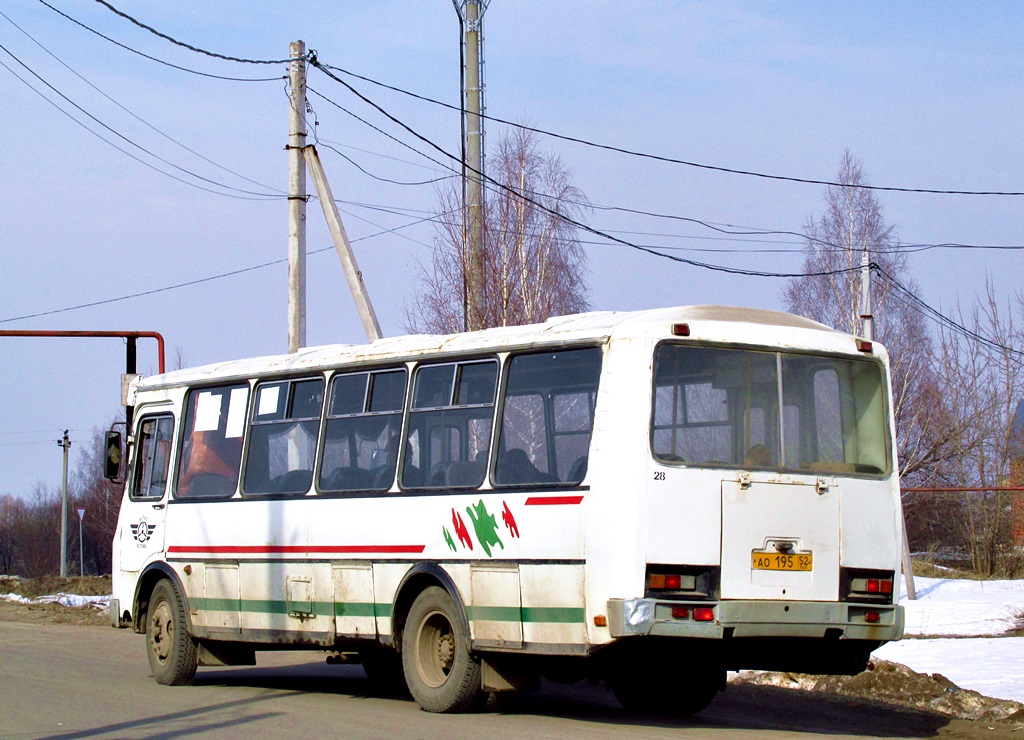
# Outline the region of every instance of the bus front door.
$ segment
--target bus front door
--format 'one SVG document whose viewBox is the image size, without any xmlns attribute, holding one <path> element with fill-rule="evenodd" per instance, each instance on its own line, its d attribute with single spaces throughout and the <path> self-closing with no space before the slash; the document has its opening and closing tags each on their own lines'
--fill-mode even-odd
<svg viewBox="0 0 1024 740">
<path fill-rule="evenodd" d="M 168 413 L 142 416 L 136 427 L 135 446 L 128 473 L 127 493 L 120 512 L 118 530 L 120 561 L 120 570 L 130 573 L 137 573 L 164 550 L 164 529 L 171 455 L 174 431 L 174 417 Z"/>
</svg>

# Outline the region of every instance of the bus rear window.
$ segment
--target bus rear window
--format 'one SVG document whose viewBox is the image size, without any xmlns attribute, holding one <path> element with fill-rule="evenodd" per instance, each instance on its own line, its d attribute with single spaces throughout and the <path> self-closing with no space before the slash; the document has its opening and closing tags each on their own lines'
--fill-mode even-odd
<svg viewBox="0 0 1024 740">
<path fill-rule="evenodd" d="M 881 364 L 870 360 L 695 346 L 664 344 L 656 350 L 651 440 L 654 457 L 662 462 L 715 467 L 779 470 L 830 474 L 884 474 L 890 470 L 884 387 Z"/>
</svg>

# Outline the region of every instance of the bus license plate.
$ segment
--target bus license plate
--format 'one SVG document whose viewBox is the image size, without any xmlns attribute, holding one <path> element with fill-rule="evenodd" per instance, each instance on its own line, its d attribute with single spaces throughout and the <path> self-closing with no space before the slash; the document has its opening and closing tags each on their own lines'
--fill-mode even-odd
<svg viewBox="0 0 1024 740">
<path fill-rule="evenodd" d="M 756 552 L 752 552 L 752 570 L 795 571 L 806 572 L 812 570 L 812 552 L 800 553 Z"/>
</svg>

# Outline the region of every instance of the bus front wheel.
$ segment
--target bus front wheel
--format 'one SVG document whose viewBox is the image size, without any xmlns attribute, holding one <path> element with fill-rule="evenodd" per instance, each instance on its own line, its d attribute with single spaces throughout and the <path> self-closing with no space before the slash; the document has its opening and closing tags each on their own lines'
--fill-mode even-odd
<svg viewBox="0 0 1024 740">
<path fill-rule="evenodd" d="M 146 638 L 148 659 L 154 677 L 161 685 L 187 685 L 192 682 L 198 665 L 198 644 L 188 632 L 184 600 L 169 580 L 164 579 L 158 582 L 152 593 L 147 614 Z"/>
<path fill-rule="evenodd" d="M 455 601 L 445 589 L 432 585 L 417 596 L 409 612 L 403 633 L 402 648 L 403 668 L 408 688 L 413 697 L 425 711 L 440 713 L 460 712 L 471 708 L 481 695 L 481 664 L 469 651 L 469 637 Z"/>
</svg>

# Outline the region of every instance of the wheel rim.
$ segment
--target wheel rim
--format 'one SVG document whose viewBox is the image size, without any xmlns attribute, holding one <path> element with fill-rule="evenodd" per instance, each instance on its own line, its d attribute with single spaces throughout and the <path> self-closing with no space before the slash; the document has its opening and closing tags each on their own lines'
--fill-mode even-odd
<svg viewBox="0 0 1024 740">
<path fill-rule="evenodd" d="M 454 664 L 456 648 L 456 639 L 451 622 L 443 612 L 435 611 L 424 616 L 417 631 L 415 643 L 417 668 L 421 680 L 431 688 L 438 688 L 446 682 Z"/>
<path fill-rule="evenodd" d="M 166 663 L 170 654 L 173 636 L 173 625 L 171 609 L 166 601 L 161 601 L 154 609 L 152 615 L 148 632 L 148 638 L 151 652 L 158 662 L 162 664 Z"/>
</svg>

